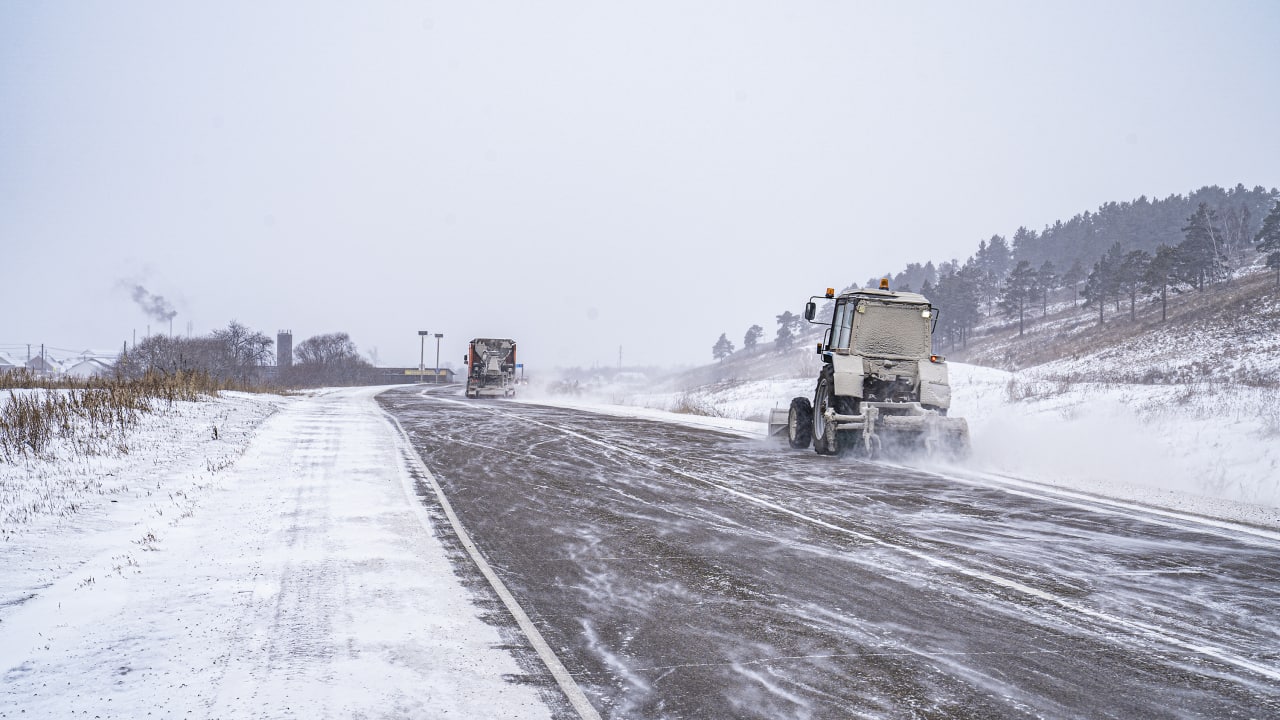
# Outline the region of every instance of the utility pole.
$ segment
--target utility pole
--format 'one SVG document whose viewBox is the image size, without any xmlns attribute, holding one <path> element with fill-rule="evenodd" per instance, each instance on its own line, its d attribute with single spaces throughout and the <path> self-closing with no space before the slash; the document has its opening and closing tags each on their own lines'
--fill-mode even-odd
<svg viewBox="0 0 1280 720">
<path fill-rule="evenodd" d="M 622 354 L 623 349 L 620 344 L 618 354 L 618 371 L 621 372 L 622 368 L 622 358 L 623 352 Z"/>
<path fill-rule="evenodd" d="M 425 339 L 430 333 L 431 331 L 421 330 L 419 331 L 420 341 L 420 363 L 418 381 L 419 383 L 423 382 L 423 378 L 425 371 Z"/>
<path fill-rule="evenodd" d="M 435 368 L 435 376 L 433 382 L 438 385 L 439 381 L 439 369 L 440 341 L 443 337 L 443 333 L 435 333 L 434 336 L 437 341 L 437 348 Z"/>
</svg>

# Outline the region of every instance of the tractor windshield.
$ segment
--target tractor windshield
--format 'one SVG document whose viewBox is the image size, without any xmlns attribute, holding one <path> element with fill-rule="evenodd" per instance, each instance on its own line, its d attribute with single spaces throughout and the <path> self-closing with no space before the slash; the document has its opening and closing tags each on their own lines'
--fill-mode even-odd
<svg viewBox="0 0 1280 720">
<path fill-rule="evenodd" d="M 930 319 L 923 316 L 924 306 L 871 302 L 863 300 L 854 316 L 854 350 L 859 356 L 919 358 L 929 355 L 931 350 Z"/>
</svg>

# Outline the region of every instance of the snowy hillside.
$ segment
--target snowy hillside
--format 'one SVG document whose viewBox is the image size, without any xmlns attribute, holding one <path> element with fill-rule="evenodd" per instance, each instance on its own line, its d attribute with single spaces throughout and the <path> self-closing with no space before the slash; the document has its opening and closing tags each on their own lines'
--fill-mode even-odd
<svg viewBox="0 0 1280 720">
<path fill-rule="evenodd" d="M 1099 325 L 1097 308 L 1086 308 L 1069 296 L 1049 306 L 1043 316 L 1039 307 L 1029 311 L 1023 336 L 1019 336 L 1017 320 L 998 317 L 979 329 L 976 339 L 968 348 L 946 348 L 952 359 L 1011 370 L 1035 367 L 1061 378 L 1152 384 L 1198 382 L 1280 387 L 1280 296 L 1274 273 L 1257 263 L 1226 282 L 1207 286 L 1204 291 L 1186 290 L 1168 297 L 1167 319 L 1162 320 L 1160 303 L 1139 297 L 1132 306 L 1125 300 L 1118 311 L 1113 303 L 1104 308 L 1104 323 Z"/>
</svg>

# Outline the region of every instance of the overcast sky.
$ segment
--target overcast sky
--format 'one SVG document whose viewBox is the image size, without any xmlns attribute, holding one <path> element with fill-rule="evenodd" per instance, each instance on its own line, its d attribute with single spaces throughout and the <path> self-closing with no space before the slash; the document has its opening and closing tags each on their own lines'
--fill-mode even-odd
<svg viewBox="0 0 1280 720">
<path fill-rule="evenodd" d="M 175 332 L 205 333 L 234 319 L 270 334 L 289 327 L 296 339 L 343 330 L 383 364 L 417 365 L 420 329 L 444 333 L 443 357 L 458 361 L 470 336 L 516 337 L 529 371 L 561 364 L 616 364 L 620 345 L 625 365 L 703 363 L 721 331 L 737 344 L 753 322 L 773 337 L 777 312 L 799 310 L 809 295 L 922 260 L 964 259 L 982 237 L 1050 223 L 1110 201 L 1182 193 L 1209 184 L 1280 185 L 1280 2 L 740 2 L 93 2 L 37 3 L 0 1 L 0 350 L 22 356 L 27 342 L 63 348 L 110 348 L 160 326 L 131 297 L 137 284 L 173 305 Z"/>
</svg>

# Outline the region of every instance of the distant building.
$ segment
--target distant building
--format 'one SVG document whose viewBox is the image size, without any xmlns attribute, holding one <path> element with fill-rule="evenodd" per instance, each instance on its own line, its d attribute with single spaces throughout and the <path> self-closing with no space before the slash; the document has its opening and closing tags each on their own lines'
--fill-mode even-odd
<svg viewBox="0 0 1280 720">
<path fill-rule="evenodd" d="M 67 367 L 64 371 L 65 375 L 78 378 L 85 379 L 93 377 L 101 377 L 113 375 L 113 368 L 107 363 L 95 358 L 84 358 Z"/>
<path fill-rule="evenodd" d="M 419 367 L 411 368 L 381 368 L 387 383 L 415 383 L 419 381 Z M 429 367 L 422 371 L 421 381 L 430 384 L 447 384 L 455 381 L 455 373 L 452 369 L 443 367 L 438 369 Z"/>
<path fill-rule="evenodd" d="M 42 376 L 58 375 L 63 371 L 60 363 L 57 362 L 47 355 L 43 356 L 37 355 L 25 364 L 25 367 L 37 375 Z"/>
</svg>

